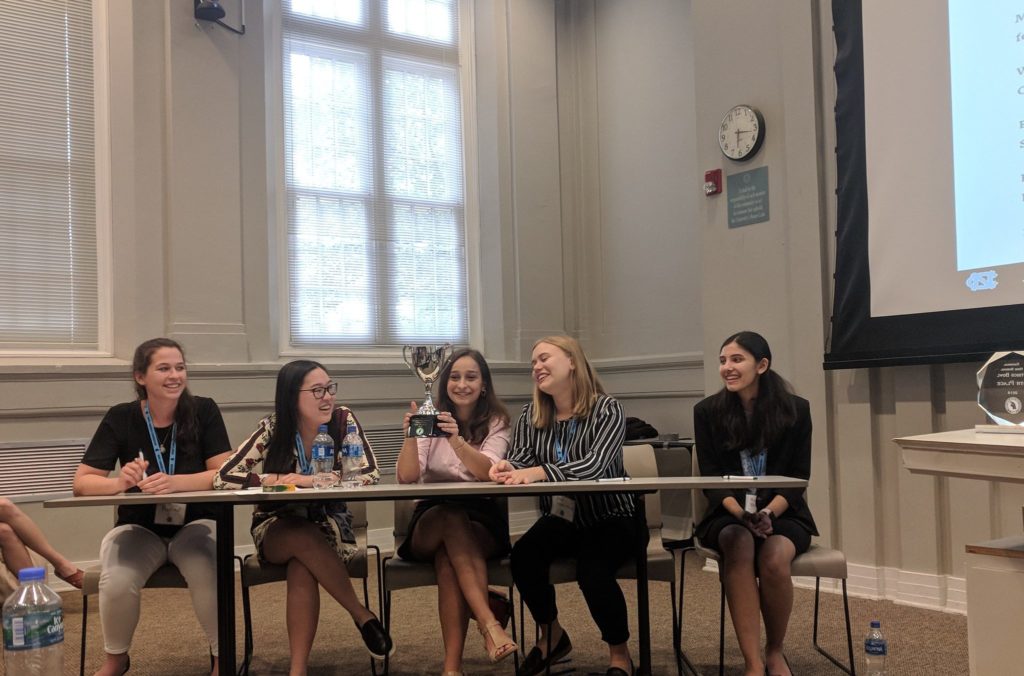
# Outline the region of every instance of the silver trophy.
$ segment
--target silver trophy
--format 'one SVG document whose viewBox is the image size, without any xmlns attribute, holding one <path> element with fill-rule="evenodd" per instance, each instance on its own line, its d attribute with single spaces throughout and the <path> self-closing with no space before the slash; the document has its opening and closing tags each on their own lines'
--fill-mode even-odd
<svg viewBox="0 0 1024 676">
<path fill-rule="evenodd" d="M 424 384 L 425 388 L 424 400 L 417 413 L 411 416 L 407 437 L 436 437 L 445 436 L 438 426 L 438 412 L 432 401 L 432 386 L 450 359 L 453 351 L 449 342 L 442 345 L 420 346 L 405 345 L 403 349 L 403 358 L 409 367 Z"/>
</svg>

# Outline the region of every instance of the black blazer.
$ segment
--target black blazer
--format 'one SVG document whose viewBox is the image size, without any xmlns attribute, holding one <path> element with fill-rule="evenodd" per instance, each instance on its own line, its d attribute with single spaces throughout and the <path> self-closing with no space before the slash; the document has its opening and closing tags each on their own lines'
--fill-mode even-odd
<svg viewBox="0 0 1024 676">
<path fill-rule="evenodd" d="M 767 449 L 766 474 L 809 479 L 811 467 L 811 423 L 808 400 L 793 395 L 797 417 L 792 427 L 787 429 L 780 440 Z M 698 403 L 694 409 L 694 424 L 696 448 L 701 476 L 743 475 L 743 470 L 739 452 L 725 448 L 724 430 L 714 423 L 711 404 L 711 396 Z M 793 519 L 813 535 L 819 535 L 805 498 L 805 488 L 762 488 L 757 492 L 757 508 L 762 509 L 776 495 L 782 495 L 790 505 L 781 518 Z M 694 532 L 699 537 L 705 537 L 711 520 L 728 512 L 722 504 L 723 499 L 731 495 L 743 506 L 745 489 L 709 489 L 704 491 L 709 503 L 707 513 Z"/>
</svg>

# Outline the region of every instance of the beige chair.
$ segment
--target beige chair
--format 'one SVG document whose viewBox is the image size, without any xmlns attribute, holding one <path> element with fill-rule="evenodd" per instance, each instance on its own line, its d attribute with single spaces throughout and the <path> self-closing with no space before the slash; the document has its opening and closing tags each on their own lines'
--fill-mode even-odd
<svg viewBox="0 0 1024 676">
<path fill-rule="evenodd" d="M 398 590 L 437 585 L 434 564 L 406 560 L 394 556 L 385 558 L 383 565 L 383 601 L 385 625 L 390 634 L 392 623 L 391 607 L 392 601 L 392 593 Z M 416 500 L 395 500 L 394 505 L 394 549 L 396 553 L 408 535 L 408 528 L 415 506 Z M 513 597 L 513 583 L 509 558 L 488 560 L 488 583 L 494 586 L 507 587 L 511 606 Z M 517 640 L 514 613 L 511 619 L 512 639 Z M 495 498 L 501 509 L 507 510 L 507 500 L 503 498 Z M 518 651 L 513 655 L 514 671 L 518 671 L 519 657 Z M 384 674 L 389 673 L 390 661 L 386 658 L 384 662 Z"/>
<path fill-rule="evenodd" d="M 244 656 L 238 673 L 242 675 L 248 674 L 253 652 L 253 638 L 251 609 L 249 591 L 251 587 L 269 583 L 287 581 L 287 566 L 261 563 L 256 555 L 248 555 L 241 563 L 241 585 L 244 625 Z M 375 545 L 369 545 L 367 539 L 368 520 L 365 501 L 351 501 L 346 504 L 352 515 L 352 526 L 355 533 L 358 552 L 346 565 L 350 578 L 362 580 L 365 606 L 370 607 L 368 582 L 369 572 L 369 551 L 373 550 L 376 555 L 376 568 L 378 584 L 378 599 L 381 599 L 380 574 L 381 557 L 379 548 Z M 376 671 L 375 659 L 371 658 L 371 671 Z M 378 616 L 384 617 L 379 611 Z"/>
<path fill-rule="evenodd" d="M 649 532 L 647 555 L 648 580 L 668 583 L 672 610 L 672 644 L 675 652 L 678 672 L 682 676 L 684 658 L 681 648 L 681 623 L 682 589 L 677 602 L 676 589 L 676 553 L 665 548 L 661 537 L 662 517 L 660 496 L 657 492 L 644 495 L 646 519 Z M 632 477 L 657 477 L 658 473 L 655 452 L 653 446 L 647 444 L 623 446 L 623 457 L 626 473 Z M 551 584 L 563 584 L 577 581 L 575 559 L 555 560 L 548 571 Z M 636 579 L 636 561 L 629 561 L 616 572 L 619 579 Z M 520 611 L 522 616 L 522 600 L 520 600 Z"/>
<path fill-rule="evenodd" d="M 82 589 L 82 628 L 80 648 L 80 676 L 84 676 L 84 664 L 86 653 L 87 625 L 88 617 L 88 600 L 90 595 L 98 594 L 101 568 L 98 564 L 85 570 Z M 172 563 L 166 563 L 155 571 L 146 582 L 145 588 L 178 588 L 187 589 L 188 585 L 177 568 Z"/>
<path fill-rule="evenodd" d="M 795 577 L 815 577 L 815 594 L 812 643 L 815 649 L 846 674 L 856 676 L 847 589 L 848 570 L 845 555 L 840 551 L 812 544 L 808 551 L 795 557 L 791 565 L 791 574 Z M 844 665 L 834 656 L 821 647 L 818 640 L 820 586 L 821 577 L 841 580 L 849 666 Z M 702 545 L 695 535 L 693 539 L 695 549 L 699 555 L 716 562 L 719 568 L 720 588 L 719 665 L 719 675 L 724 675 L 724 616 L 726 599 L 724 585 L 721 584 L 722 562 L 720 554 L 716 551 Z M 693 497 L 693 513 L 698 523 L 707 509 L 707 502 L 702 490 L 696 490 L 691 492 Z M 700 475 L 697 461 L 697 450 L 695 447 L 692 459 L 694 476 Z"/>
</svg>

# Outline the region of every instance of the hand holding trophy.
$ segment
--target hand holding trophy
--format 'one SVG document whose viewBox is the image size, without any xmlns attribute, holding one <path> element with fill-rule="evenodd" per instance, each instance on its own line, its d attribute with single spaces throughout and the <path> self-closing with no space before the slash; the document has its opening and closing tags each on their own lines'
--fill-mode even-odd
<svg viewBox="0 0 1024 676">
<path fill-rule="evenodd" d="M 409 367 L 425 385 L 424 402 L 410 420 L 407 437 L 437 437 L 445 436 L 438 423 L 438 412 L 432 401 L 432 386 L 452 356 L 452 347 L 448 342 L 442 345 L 424 346 L 405 345 L 403 349 L 403 358 Z"/>
</svg>

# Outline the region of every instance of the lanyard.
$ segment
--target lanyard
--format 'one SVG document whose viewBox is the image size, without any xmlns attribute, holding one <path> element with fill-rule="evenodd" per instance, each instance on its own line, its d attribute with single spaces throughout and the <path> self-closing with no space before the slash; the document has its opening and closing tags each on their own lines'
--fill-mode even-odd
<svg viewBox="0 0 1024 676">
<path fill-rule="evenodd" d="M 172 425 L 170 449 L 168 462 L 169 469 L 165 465 L 162 450 L 162 446 L 159 444 L 147 401 L 143 401 L 143 407 L 144 415 L 154 454 L 156 458 L 160 473 L 171 475 L 175 474 L 176 458 L 176 422 Z"/>
<path fill-rule="evenodd" d="M 304 447 L 300 435 L 296 432 L 295 439 L 295 448 L 299 464 L 300 473 L 304 475 L 308 475 L 312 474 L 312 465 L 310 460 L 306 458 Z"/>
<path fill-rule="evenodd" d="M 750 450 L 746 449 L 741 452 L 741 462 L 745 476 L 764 476 L 766 468 L 767 449 L 763 449 L 754 456 Z M 755 493 L 755 489 L 748 489 L 748 492 Z"/>
<path fill-rule="evenodd" d="M 561 428 L 557 432 L 555 439 L 555 446 L 557 461 L 560 463 L 565 463 L 568 458 L 568 449 L 563 449 L 563 446 L 561 442 Z M 571 446 L 576 430 L 577 424 L 577 420 L 574 418 L 570 420 L 568 427 L 569 431 L 569 437 L 567 447 Z"/>
</svg>

